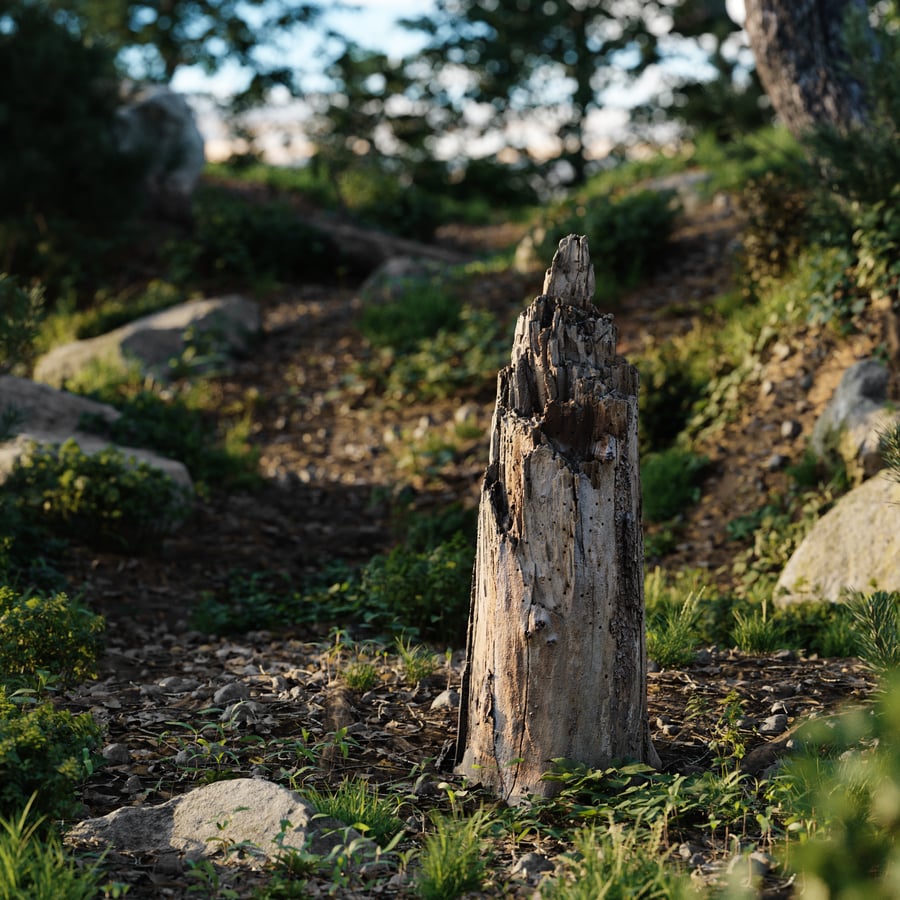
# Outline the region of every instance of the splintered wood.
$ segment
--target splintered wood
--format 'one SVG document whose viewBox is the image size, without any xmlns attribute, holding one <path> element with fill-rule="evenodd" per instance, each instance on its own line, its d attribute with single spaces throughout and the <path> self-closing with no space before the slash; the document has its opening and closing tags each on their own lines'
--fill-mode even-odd
<svg viewBox="0 0 900 900">
<path fill-rule="evenodd" d="M 657 764 L 647 723 L 641 512 L 638 448 L 638 374 L 616 351 L 616 331 L 611 315 L 601 315 L 593 305 L 594 277 L 585 237 L 570 236 L 561 242 L 544 281 L 543 291 L 518 318 L 510 365 L 500 372 L 487 471 L 483 483 L 457 749 L 457 770 L 514 804 L 529 795 L 551 796 L 556 785 L 540 779 L 560 757 L 599 768 L 624 757 Z"/>
</svg>

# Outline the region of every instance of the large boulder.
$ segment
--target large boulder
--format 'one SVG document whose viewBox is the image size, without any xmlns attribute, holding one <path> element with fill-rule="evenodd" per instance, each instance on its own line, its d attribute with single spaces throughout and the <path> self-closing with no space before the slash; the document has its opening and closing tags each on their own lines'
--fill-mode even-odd
<svg viewBox="0 0 900 900">
<path fill-rule="evenodd" d="M 151 86 L 135 92 L 117 112 L 117 135 L 119 147 L 124 153 L 141 155 L 146 160 L 145 191 L 152 210 L 168 218 L 186 220 L 190 219 L 193 194 L 205 164 L 204 141 L 196 123 L 193 111 L 184 97 L 163 86 Z"/>
<path fill-rule="evenodd" d="M 85 454 L 92 455 L 110 446 L 110 442 L 81 429 L 80 423 L 83 416 L 95 416 L 112 423 L 121 415 L 114 407 L 24 379 L 9 375 L 0 376 L 0 412 L 12 411 L 17 415 L 9 439 L 0 443 L 0 484 L 33 442 L 43 445 L 57 445 L 73 438 Z M 191 492 L 192 480 L 184 464 L 143 448 L 119 447 L 126 458 L 145 463 L 165 473 L 178 485 Z"/>
<path fill-rule="evenodd" d="M 359 839 L 359 834 L 333 819 L 319 816 L 314 808 L 295 792 L 262 779 L 242 778 L 212 783 L 156 806 L 123 807 L 102 817 L 81 821 L 67 833 L 66 842 L 77 846 L 98 845 L 135 854 L 165 854 L 175 852 L 189 861 L 215 855 L 221 848 L 240 845 L 248 861 L 275 857 L 284 849 L 291 848 L 325 856 L 335 848 Z"/>
<path fill-rule="evenodd" d="M 846 495 L 819 520 L 791 557 L 778 580 L 775 592 L 775 603 L 782 604 L 805 600 L 838 601 L 846 590 L 900 590 L 900 483 L 888 473 L 881 472 Z"/>
<path fill-rule="evenodd" d="M 251 341 L 261 330 L 260 311 L 256 303 L 240 295 L 229 295 L 224 297 L 195 300 L 138 319 L 100 336 L 56 347 L 37 361 L 34 371 L 35 380 L 59 387 L 92 363 L 101 363 L 124 369 L 129 363 L 136 362 L 144 373 L 163 380 L 172 373 L 171 363 L 182 358 L 191 343 L 204 354 L 214 357 L 220 354 L 239 354 L 247 351 Z"/>
<path fill-rule="evenodd" d="M 829 403 L 815 424 L 810 442 L 811 449 L 821 460 L 836 452 L 846 465 L 848 473 L 857 484 L 883 467 L 880 445 L 881 436 L 887 428 L 900 419 L 898 413 L 889 409 L 887 397 L 889 374 L 885 366 L 876 360 L 868 359 L 854 364 L 844 374 Z"/>
</svg>

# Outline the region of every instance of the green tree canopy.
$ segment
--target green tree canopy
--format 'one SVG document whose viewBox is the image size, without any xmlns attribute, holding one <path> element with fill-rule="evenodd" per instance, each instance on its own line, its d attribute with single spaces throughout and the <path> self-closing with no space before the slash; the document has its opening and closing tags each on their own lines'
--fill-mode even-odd
<svg viewBox="0 0 900 900">
<path fill-rule="evenodd" d="M 428 33 L 429 45 L 423 56 L 432 65 L 431 93 L 436 102 L 461 110 L 466 103 L 485 104 L 492 129 L 539 110 L 545 125 L 552 122 L 560 150 L 559 158 L 571 164 L 576 182 L 584 180 L 588 163 L 586 126 L 589 114 L 601 106 L 604 90 L 637 73 L 657 58 L 657 42 L 648 25 L 661 9 L 660 3 L 623 0 L 437 0 L 435 14 L 406 22 L 407 26 Z M 517 149 L 524 150 L 528 138 L 523 136 Z"/>
</svg>

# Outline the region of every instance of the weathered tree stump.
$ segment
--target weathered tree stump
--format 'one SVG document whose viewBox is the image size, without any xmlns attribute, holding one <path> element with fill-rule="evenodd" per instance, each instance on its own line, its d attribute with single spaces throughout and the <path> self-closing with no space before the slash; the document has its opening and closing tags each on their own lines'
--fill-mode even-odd
<svg viewBox="0 0 900 900">
<path fill-rule="evenodd" d="M 570 236 L 562 241 L 544 281 L 543 293 L 518 318 L 510 365 L 500 372 L 487 472 L 483 484 L 457 747 L 457 770 L 514 803 L 528 795 L 552 796 L 556 785 L 540 779 L 558 757 L 600 768 L 623 758 L 658 764 L 647 724 L 641 511 L 638 447 L 638 373 L 616 350 L 617 333 L 611 315 L 601 315 L 593 305 L 594 277 L 586 238 Z"/>
</svg>

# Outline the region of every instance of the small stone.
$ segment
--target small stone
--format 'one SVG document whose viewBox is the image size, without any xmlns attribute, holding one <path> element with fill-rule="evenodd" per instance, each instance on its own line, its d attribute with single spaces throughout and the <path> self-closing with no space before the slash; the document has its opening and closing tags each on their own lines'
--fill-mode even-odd
<svg viewBox="0 0 900 900">
<path fill-rule="evenodd" d="M 745 716 L 741 716 L 735 723 L 736 727 L 741 730 L 751 730 L 755 728 L 757 723 L 755 719 Z"/>
<path fill-rule="evenodd" d="M 706 648 L 702 648 L 696 651 L 696 663 L 703 665 L 709 664 L 712 660 L 712 654 L 710 650 Z"/>
<path fill-rule="evenodd" d="M 772 358 L 778 361 L 783 361 L 791 355 L 792 351 L 791 347 L 785 342 L 780 341 L 775 343 L 772 349 Z"/>
<path fill-rule="evenodd" d="M 759 392 L 761 397 L 765 397 L 769 396 L 775 392 L 775 387 L 774 383 L 770 380 L 765 380 L 761 383 Z"/>
<path fill-rule="evenodd" d="M 544 873 L 552 871 L 554 867 L 548 858 L 539 853 L 529 852 L 519 858 L 509 871 L 510 877 L 523 879 L 532 884 L 537 884 Z"/>
<path fill-rule="evenodd" d="M 131 753 L 129 749 L 125 744 L 119 743 L 114 743 L 103 748 L 101 752 L 102 757 L 109 763 L 113 765 L 124 765 L 131 762 Z"/>
<path fill-rule="evenodd" d="M 144 789 L 140 777 L 136 775 L 131 775 L 126 781 L 124 785 L 126 792 L 133 795 L 139 793 Z"/>
<path fill-rule="evenodd" d="M 782 714 L 778 714 L 767 717 L 758 730 L 760 734 L 769 735 L 777 735 L 782 733 L 787 730 L 788 724 L 788 719 L 787 715 Z"/>
<path fill-rule="evenodd" d="M 789 711 L 786 705 L 783 701 L 777 701 L 770 707 L 770 713 L 774 715 L 782 714 L 783 715 L 789 715 Z"/>
<path fill-rule="evenodd" d="M 250 694 L 249 688 L 245 683 L 239 682 L 232 682 L 218 689 L 213 696 L 213 703 L 216 705 L 223 705 L 231 702 L 249 698 Z"/>
<path fill-rule="evenodd" d="M 768 458 L 764 464 L 765 468 L 770 471 L 776 471 L 784 467 L 789 462 L 789 458 L 779 453 L 774 453 Z"/>
<path fill-rule="evenodd" d="M 460 695 L 454 690 L 448 689 L 437 695 L 432 702 L 430 708 L 433 710 L 448 708 L 454 708 L 458 707 L 460 700 Z"/>
<path fill-rule="evenodd" d="M 256 722 L 264 710 L 263 704 L 257 702 L 246 700 L 241 700 L 225 708 L 220 717 L 220 721 L 227 722 L 234 724 L 239 723 Z"/>
<path fill-rule="evenodd" d="M 802 425 L 797 421 L 792 419 L 783 421 L 780 428 L 781 436 L 786 440 L 792 440 L 799 436 L 802 431 Z"/>
<path fill-rule="evenodd" d="M 778 661 L 794 661 L 797 656 L 796 652 L 790 649 L 782 649 L 773 654 L 773 658 Z"/>
</svg>

